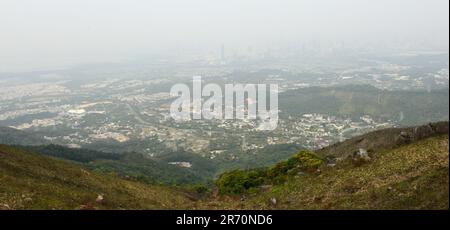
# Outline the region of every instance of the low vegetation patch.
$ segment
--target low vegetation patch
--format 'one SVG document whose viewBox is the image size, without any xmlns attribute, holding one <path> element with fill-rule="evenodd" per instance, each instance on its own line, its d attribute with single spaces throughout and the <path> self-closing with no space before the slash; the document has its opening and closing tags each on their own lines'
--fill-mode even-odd
<svg viewBox="0 0 450 230">
<path fill-rule="evenodd" d="M 251 193 L 256 191 L 258 186 L 266 184 L 279 184 L 285 182 L 289 176 L 295 175 L 299 173 L 311 173 L 316 171 L 323 163 L 323 159 L 314 153 L 307 151 L 301 151 L 286 161 L 281 162 L 270 168 L 262 168 L 247 170 L 235 170 L 228 172 L 222 174 L 216 182 L 216 185 L 220 194 L 234 194 Z"/>
</svg>

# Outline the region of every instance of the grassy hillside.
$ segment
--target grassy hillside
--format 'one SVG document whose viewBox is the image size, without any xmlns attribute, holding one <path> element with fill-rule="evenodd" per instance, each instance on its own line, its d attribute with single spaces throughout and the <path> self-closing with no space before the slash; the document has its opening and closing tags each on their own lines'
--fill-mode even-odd
<svg viewBox="0 0 450 230">
<path fill-rule="evenodd" d="M 449 209 L 449 162 L 448 139 L 448 121 L 418 127 L 395 129 L 388 129 L 371 133 L 313 152 L 301 151 L 286 161 L 280 162 L 271 167 L 248 170 L 237 170 L 225 173 L 216 181 L 214 191 L 208 195 L 206 187 L 193 187 L 197 191 L 163 186 L 149 185 L 103 172 L 93 172 L 82 168 L 78 164 L 25 151 L 21 149 L 0 144 L 0 209 Z M 367 148 L 367 158 L 356 157 L 353 153 L 360 148 Z M 99 195 L 104 196 L 98 202 Z"/>
<path fill-rule="evenodd" d="M 206 170 L 193 170 L 200 168 L 197 160 L 194 168 L 182 168 L 178 166 L 168 164 L 168 161 L 157 160 L 138 153 L 111 153 L 91 150 L 89 149 L 75 149 L 57 145 L 43 145 L 41 146 L 26 146 L 22 148 L 41 154 L 73 161 L 89 169 L 102 172 L 114 172 L 120 175 L 138 179 L 143 182 L 154 184 L 177 185 L 184 185 L 192 183 L 205 183 L 213 176 Z"/>
<path fill-rule="evenodd" d="M 192 203 L 183 192 L 160 186 L 149 186 L 137 182 L 125 180 L 114 175 L 87 171 L 75 164 L 28 152 L 16 148 L 0 145 L 0 208 L 23 209 L 146 209 L 179 209 L 191 207 Z M 99 195 L 103 195 L 104 200 L 97 202 L 96 200 Z"/>
<path fill-rule="evenodd" d="M 448 135 L 443 134 L 391 149 L 378 150 L 370 153 L 371 159 L 363 163 L 355 163 L 350 157 L 332 167 L 324 165 L 316 172 L 300 174 L 289 177 L 287 182 L 268 186 L 262 186 L 258 192 L 237 196 L 217 196 L 211 201 L 202 203 L 201 207 L 207 209 L 334 209 L 449 209 L 449 166 Z"/>
<path fill-rule="evenodd" d="M 85 148 L 71 148 L 59 145 L 51 144 L 38 133 L 25 131 L 7 127 L 0 126 L 0 144 L 15 146 L 40 154 L 69 160 L 82 165 L 83 167 L 98 171 L 107 172 L 115 172 L 121 175 L 136 178 L 146 183 L 172 185 L 184 185 L 194 183 L 210 183 L 211 179 L 216 172 L 215 166 L 209 160 L 199 156 L 179 151 L 166 154 L 160 157 L 154 157 L 150 158 L 143 154 L 135 152 L 107 152 Z M 193 166 L 190 168 L 184 168 L 174 165 L 170 165 L 167 163 L 174 161 L 186 161 L 191 162 Z"/>
</svg>

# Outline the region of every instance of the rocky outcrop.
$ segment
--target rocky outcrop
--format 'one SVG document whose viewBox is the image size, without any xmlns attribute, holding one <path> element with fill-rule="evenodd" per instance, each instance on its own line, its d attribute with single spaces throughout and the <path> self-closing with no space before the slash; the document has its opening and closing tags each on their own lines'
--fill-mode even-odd
<svg viewBox="0 0 450 230">
<path fill-rule="evenodd" d="M 431 123 L 429 124 L 432 128 L 436 134 L 448 134 L 449 132 L 449 126 L 448 122 L 438 122 L 436 123 Z"/>
<path fill-rule="evenodd" d="M 369 161 L 371 159 L 366 149 L 361 148 L 357 151 L 353 152 L 352 157 L 355 160 L 362 160 Z"/>
<path fill-rule="evenodd" d="M 345 159 L 351 155 L 360 148 L 375 151 L 382 149 L 392 149 L 409 143 L 438 135 L 448 134 L 449 129 L 449 125 L 447 121 L 431 123 L 425 125 L 413 127 L 389 128 L 375 131 L 334 144 L 315 151 L 317 153 L 328 158 L 334 158 L 341 157 Z"/>
<path fill-rule="evenodd" d="M 105 200 L 104 202 L 104 196 L 102 195 L 98 195 L 96 199 L 96 203 L 99 204 L 104 204 Z"/>
<path fill-rule="evenodd" d="M 420 126 L 414 128 L 413 136 L 414 134 L 414 139 L 417 140 L 423 139 L 431 136 L 435 134 L 436 133 L 431 124 L 426 124 L 428 125 Z"/>
<path fill-rule="evenodd" d="M 435 123 L 431 123 L 424 125 L 415 127 L 408 130 L 401 131 L 399 135 L 396 138 L 396 144 L 398 145 L 407 144 L 411 142 L 423 139 L 434 136 L 434 135 L 447 134 L 448 132 L 448 122 L 439 122 Z"/>
<path fill-rule="evenodd" d="M 425 138 L 435 135 L 444 134 L 448 134 L 449 131 L 448 122 L 439 122 L 435 123 L 430 123 L 426 125 L 417 127 L 414 130 L 414 134 L 415 140 L 419 140 Z"/>
<path fill-rule="evenodd" d="M 270 198 L 269 202 L 271 205 L 271 206 L 275 207 L 277 204 L 277 199 L 273 197 L 271 198 Z"/>
<path fill-rule="evenodd" d="M 396 139 L 396 144 L 398 145 L 407 144 L 413 141 L 413 134 L 411 132 L 405 131 L 401 131 L 397 138 Z"/>
</svg>

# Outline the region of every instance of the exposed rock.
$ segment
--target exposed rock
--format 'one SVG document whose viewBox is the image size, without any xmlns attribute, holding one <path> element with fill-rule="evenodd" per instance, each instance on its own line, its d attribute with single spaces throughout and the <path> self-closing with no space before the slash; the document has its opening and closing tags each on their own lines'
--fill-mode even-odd
<svg viewBox="0 0 450 230">
<path fill-rule="evenodd" d="M 406 132 L 407 131 L 402 131 L 399 136 L 400 137 L 404 139 L 411 139 L 411 137 L 410 133 Z"/>
<path fill-rule="evenodd" d="M 321 174 L 321 170 L 319 169 L 318 169 L 314 172 L 317 174 Z"/>
<path fill-rule="evenodd" d="M 403 131 L 397 136 L 396 140 L 396 144 L 398 145 L 407 144 L 411 142 L 412 140 L 413 142 L 413 137 L 411 133 L 404 131 Z"/>
<path fill-rule="evenodd" d="M 344 158 L 342 157 L 338 157 L 334 159 L 337 161 L 335 162 L 339 162 L 344 160 Z"/>
<path fill-rule="evenodd" d="M 105 203 L 104 202 L 104 196 L 102 195 L 98 195 L 98 197 L 96 199 L 96 203 L 101 204 Z"/>
<path fill-rule="evenodd" d="M 431 124 L 427 124 L 429 125 L 420 126 L 415 128 L 414 131 L 414 136 L 416 140 L 418 140 L 426 138 L 431 136 L 436 133 L 435 132 L 432 127 Z"/>
<path fill-rule="evenodd" d="M 277 199 L 272 197 L 273 198 L 269 198 L 271 199 L 269 200 L 271 205 L 274 206 L 278 205 L 277 204 Z"/>
<path fill-rule="evenodd" d="M 430 124 L 430 125 L 437 135 L 438 134 L 447 134 L 449 133 L 449 129 L 448 122 L 436 122 L 438 123 L 434 123 Z"/>
<path fill-rule="evenodd" d="M 327 157 L 326 160 L 326 166 L 329 167 L 335 167 L 337 162 L 336 158 Z"/>
<path fill-rule="evenodd" d="M 359 160 L 361 159 L 367 161 L 371 160 L 370 156 L 369 156 L 367 151 L 368 150 L 361 148 L 357 151 L 353 152 L 352 157 L 355 160 Z"/>
</svg>

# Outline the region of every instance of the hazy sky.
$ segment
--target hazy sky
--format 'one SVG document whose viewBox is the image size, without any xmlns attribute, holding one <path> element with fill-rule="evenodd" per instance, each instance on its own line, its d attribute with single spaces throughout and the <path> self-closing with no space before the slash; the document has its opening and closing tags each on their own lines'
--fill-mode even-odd
<svg viewBox="0 0 450 230">
<path fill-rule="evenodd" d="M 59 67 L 81 63 L 108 61 L 160 52 L 170 52 L 176 49 L 220 49 L 221 44 L 231 47 L 238 46 L 249 46 L 262 47 L 289 42 L 306 41 L 312 39 L 349 42 L 358 41 L 401 41 L 422 42 L 442 50 L 448 50 L 449 36 L 449 0 L 443 0 L 251 0 L 140 0 L 0 0 L 0 71 L 17 71 Z"/>
</svg>

